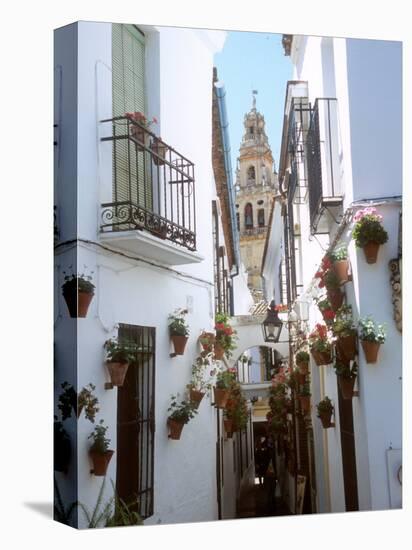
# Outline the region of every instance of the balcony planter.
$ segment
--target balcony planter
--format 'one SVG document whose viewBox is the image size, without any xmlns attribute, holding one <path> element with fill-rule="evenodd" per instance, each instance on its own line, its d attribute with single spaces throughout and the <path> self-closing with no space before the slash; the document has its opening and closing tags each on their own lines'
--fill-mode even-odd
<svg viewBox="0 0 412 550">
<path fill-rule="evenodd" d="M 367 363 L 376 363 L 380 346 L 380 345 L 384 343 L 386 338 L 386 330 L 384 325 L 376 323 L 370 316 L 368 316 L 359 319 L 359 335 L 364 353 Z"/>
<path fill-rule="evenodd" d="M 323 428 L 326 429 L 333 427 L 331 421 L 332 415 L 332 411 L 328 412 L 321 413 L 317 416 L 320 418 L 322 425 Z"/>
<path fill-rule="evenodd" d="M 340 289 L 328 289 L 327 292 L 327 296 L 329 301 L 331 305 L 332 310 L 336 312 L 342 305 L 343 301 L 344 295 Z"/>
<path fill-rule="evenodd" d="M 335 248 L 330 254 L 332 263 L 333 270 L 340 285 L 346 283 L 349 279 L 349 273 L 348 275 L 349 267 L 348 254 L 346 245 L 342 243 Z"/>
<path fill-rule="evenodd" d="M 347 400 L 352 399 L 353 395 L 353 390 L 357 374 L 357 366 L 356 362 L 353 362 L 351 367 L 349 362 L 336 361 L 334 366 L 335 372 L 338 378 L 338 382 L 341 392 L 343 399 Z"/>
<path fill-rule="evenodd" d="M 171 419 L 173 418 L 168 418 L 167 424 L 169 428 L 169 438 L 175 440 L 180 440 L 181 435 L 185 422 L 183 421 L 178 421 Z"/>
<path fill-rule="evenodd" d="M 226 407 L 230 394 L 230 390 L 228 389 L 220 389 L 216 387 L 213 388 L 214 392 L 214 403 L 217 408 L 223 409 Z"/>
<path fill-rule="evenodd" d="M 317 404 L 317 414 L 318 418 L 320 418 L 323 428 L 327 429 L 334 426 L 331 422 L 331 418 L 334 410 L 334 408 L 331 401 L 329 397 L 325 396 L 326 397 Z"/>
<path fill-rule="evenodd" d="M 152 124 L 157 123 L 157 119 L 154 117 L 149 121 L 144 114 L 140 112 L 131 112 L 129 113 L 125 113 L 126 118 L 132 121 L 132 123 L 129 123 L 130 130 L 130 134 L 133 138 L 139 142 L 136 146 L 137 151 L 144 151 L 147 146 L 148 138 L 148 134 L 147 132 Z"/>
<path fill-rule="evenodd" d="M 176 309 L 174 313 L 169 315 L 168 319 L 169 323 L 168 326 L 170 335 L 174 348 L 175 355 L 184 355 L 184 353 L 190 330 L 185 318 L 188 312 L 186 309 Z"/>
<path fill-rule="evenodd" d="M 207 332 L 203 331 L 199 337 L 199 341 L 201 345 L 203 350 L 209 353 L 213 351 L 213 349 L 215 341 L 215 334 L 210 332 Z"/>
<path fill-rule="evenodd" d="M 310 395 L 300 395 L 298 396 L 300 403 L 301 410 L 303 413 L 307 413 L 310 412 Z"/>
<path fill-rule="evenodd" d="M 107 361 L 106 363 L 109 373 L 111 382 L 113 386 L 122 387 L 126 376 L 129 365 L 128 361 L 124 363 L 120 362 L 115 362 Z"/>
<path fill-rule="evenodd" d="M 91 276 L 84 276 L 83 274 L 78 276 L 73 275 L 69 276 L 65 276 L 65 282 L 62 287 L 63 295 L 69 311 L 70 317 L 75 318 L 86 318 L 89 306 L 93 298 L 95 286 L 91 282 Z"/>
<path fill-rule="evenodd" d="M 380 244 L 376 242 L 371 241 L 364 245 L 363 249 L 365 258 L 367 263 L 369 264 L 373 264 L 377 262 L 377 260 Z"/>
<path fill-rule="evenodd" d="M 88 439 L 93 439 L 93 443 L 89 450 L 89 455 L 93 464 L 93 468 L 92 473 L 96 476 L 105 476 L 114 451 L 109 449 L 110 439 L 106 438 L 106 434 L 108 427 L 104 425 L 104 420 L 100 420 L 99 424 L 95 426 L 94 431 L 89 435 Z"/>
<path fill-rule="evenodd" d="M 152 156 L 154 164 L 158 166 L 162 166 L 165 164 L 166 154 L 168 148 L 166 144 L 159 138 L 154 138 L 151 145 L 151 149 L 155 155 Z"/>
<path fill-rule="evenodd" d="M 193 404 L 195 409 L 198 409 L 199 406 L 205 394 L 206 393 L 191 388 L 189 391 L 190 400 Z"/>
<path fill-rule="evenodd" d="M 357 338 L 357 334 L 358 333 L 354 332 L 350 334 L 345 336 L 339 336 L 336 342 L 336 346 L 338 353 L 341 357 L 341 358 L 345 359 L 349 361 L 355 359 L 357 350 L 356 342 Z"/>
<path fill-rule="evenodd" d="M 373 364 L 377 362 L 378 355 L 379 349 L 381 344 L 378 342 L 373 342 L 369 341 L 361 340 L 361 342 L 365 357 L 367 363 L 369 364 Z"/>
<path fill-rule="evenodd" d="M 376 263 L 380 244 L 386 243 L 388 239 L 388 234 L 382 224 L 382 216 L 378 214 L 376 208 L 372 207 L 367 207 L 357 212 L 354 217 L 355 224 L 352 235 L 358 248 L 363 248 L 366 261 L 368 264 L 372 264 Z"/>
<path fill-rule="evenodd" d="M 319 351 L 312 349 L 311 352 L 312 356 L 314 359 L 317 366 L 327 365 L 331 363 L 332 361 L 332 357 L 331 350 L 327 351 Z"/>
</svg>

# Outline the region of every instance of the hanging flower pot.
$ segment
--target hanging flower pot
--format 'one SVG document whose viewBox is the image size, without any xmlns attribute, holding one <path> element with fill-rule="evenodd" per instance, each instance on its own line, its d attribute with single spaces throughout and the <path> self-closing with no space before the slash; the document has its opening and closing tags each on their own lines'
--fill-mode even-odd
<svg viewBox="0 0 412 550">
<path fill-rule="evenodd" d="M 339 280 L 340 284 L 342 284 L 346 283 L 349 279 L 349 261 L 346 259 L 342 259 L 344 260 L 340 260 L 333 262 L 333 268 L 336 275 Z"/>
<path fill-rule="evenodd" d="M 328 289 L 327 292 L 327 296 L 333 311 L 337 311 L 341 306 L 343 302 L 344 295 L 340 289 Z"/>
<path fill-rule="evenodd" d="M 379 243 L 375 242 L 368 242 L 363 248 L 364 253 L 366 261 L 369 264 L 373 264 L 377 262 L 378 253 L 380 245 Z"/>
<path fill-rule="evenodd" d="M 166 155 L 168 148 L 166 144 L 159 138 L 154 138 L 151 145 L 151 149 L 155 155 L 152 156 L 154 164 L 161 166 L 165 164 Z"/>
<path fill-rule="evenodd" d="M 199 406 L 205 394 L 205 393 L 202 392 L 191 388 L 189 392 L 190 400 L 193 404 L 195 409 L 198 409 Z"/>
<path fill-rule="evenodd" d="M 199 338 L 199 341 L 201 345 L 203 350 L 209 353 L 213 351 L 213 347 L 215 342 L 215 334 L 210 332 L 202 332 Z"/>
<path fill-rule="evenodd" d="M 341 357 L 341 358 L 345 359 L 349 361 L 355 359 L 356 355 L 356 344 L 357 336 L 356 332 L 353 333 L 346 336 L 341 336 L 337 339 L 336 344 L 337 349 L 338 353 Z"/>
<path fill-rule="evenodd" d="M 323 428 L 326 429 L 332 427 L 331 419 L 332 415 L 332 411 L 328 411 L 330 412 L 325 412 L 319 413 L 318 417 L 320 418 L 322 425 Z"/>
<path fill-rule="evenodd" d="M 367 363 L 375 363 L 377 362 L 378 352 L 381 344 L 378 342 L 376 342 L 361 340 L 361 342 L 364 353 L 366 360 Z"/>
<path fill-rule="evenodd" d="M 220 389 L 216 387 L 213 388 L 214 392 L 214 403 L 217 408 L 219 408 L 223 409 L 226 407 L 230 394 L 230 390 L 226 389 Z"/>
<path fill-rule="evenodd" d="M 188 337 L 187 336 L 179 335 L 171 335 L 171 339 L 174 347 L 174 351 L 176 355 L 184 355 L 184 353 L 187 341 L 188 341 Z"/>
<path fill-rule="evenodd" d="M 331 363 L 332 361 L 332 357 L 331 350 L 327 351 L 320 351 L 312 349 L 311 352 L 317 366 L 327 365 Z"/>
<path fill-rule="evenodd" d="M 110 375 L 111 383 L 115 386 L 119 387 L 123 386 L 129 365 L 129 363 L 115 362 L 107 361 L 106 364 Z"/>
<path fill-rule="evenodd" d="M 101 452 L 90 449 L 89 454 L 93 464 L 93 471 L 92 473 L 96 476 L 105 476 L 107 472 L 108 466 L 113 455 L 115 451 L 111 450 L 108 450 L 102 453 Z"/>
<path fill-rule="evenodd" d="M 175 440 L 180 440 L 181 435 L 185 422 L 175 420 L 169 417 L 167 421 L 167 424 L 169 428 L 169 438 Z"/>
<path fill-rule="evenodd" d="M 93 298 L 95 286 L 91 281 L 91 276 L 80 275 L 78 276 L 74 275 L 69 276 L 65 276 L 65 281 L 62 287 L 63 296 L 66 302 L 69 312 L 71 318 L 86 318 L 89 306 Z"/>
<path fill-rule="evenodd" d="M 220 344 L 216 343 L 214 345 L 214 356 L 216 360 L 221 360 L 223 357 L 225 353 L 225 350 Z"/>
<path fill-rule="evenodd" d="M 302 412 L 306 413 L 310 412 L 310 395 L 300 395 L 298 396 L 300 403 L 300 405 Z"/>
<path fill-rule="evenodd" d="M 355 376 L 351 377 L 349 377 L 338 375 L 338 381 L 343 399 L 348 400 L 352 399 L 353 395 L 354 386 L 356 378 Z"/>
<path fill-rule="evenodd" d="M 233 432 L 233 423 L 232 419 L 224 419 L 224 426 L 226 434 L 228 438 L 232 438 Z"/>
</svg>

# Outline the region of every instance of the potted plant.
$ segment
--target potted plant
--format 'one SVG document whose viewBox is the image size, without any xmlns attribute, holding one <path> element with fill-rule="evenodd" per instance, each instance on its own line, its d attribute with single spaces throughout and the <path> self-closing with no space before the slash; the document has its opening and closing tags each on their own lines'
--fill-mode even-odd
<svg viewBox="0 0 412 550">
<path fill-rule="evenodd" d="M 170 439 L 179 440 L 184 425 L 188 423 L 197 413 L 196 408 L 192 402 L 183 400 L 178 404 L 177 397 L 179 396 L 171 395 L 171 404 L 168 409 L 169 415 L 167 421 L 167 425 L 170 431 L 169 436 Z"/>
<path fill-rule="evenodd" d="M 305 383 L 300 390 L 298 397 L 300 402 L 301 409 L 303 413 L 307 413 L 310 412 L 310 399 L 311 395 L 309 383 Z"/>
<path fill-rule="evenodd" d="M 308 374 L 309 370 L 309 361 L 310 357 L 308 352 L 303 350 L 299 351 L 298 351 L 295 357 L 296 363 L 299 369 L 300 373 L 304 374 Z"/>
<path fill-rule="evenodd" d="M 348 275 L 349 267 L 348 252 L 346 244 L 340 244 L 330 253 L 333 269 L 341 285 L 345 283 L 349 280 L 349 273 Z"/>
<path fill-rule="evenodd" d="M 344 296 L 340 288 L 340 281 L 335 272 L 331 267 L 325 274 L 324 280 L 327 291 L 327 297 L 330 303 L 332 309 L 335 311 L 340 308 L 343 302 L 343 298 Z"/>
<path fill-rule="evenodd" d="M 231 417 L 231 413 L 230 411 L 226 411 L 224 412 L 224 416 L 223 423 L 227 438 L 231 439 L 233 435 L 233 421 Z"/>
<path fill-rule="evenodd" d="M 353 395 L 353 390 L 357 374 L 357 363 L 353 361 L 352 366 L 350 362 L 345 363 L 343 362 L 337 361 L 334 365 L 335 372 L 338 378 L 339 385 L 343 399 L 352 399 Z"/>
<path fill-rule="evenodd" d="M 88 385 L 82 388 L 78 395 L 77 404 L 77 416 L 79 417 L 83 409 L 85 410 L 85 415 L 88 420 L 94 423 L 97 412 L 99 412 L 98 401 L 97 397 L 93 393 L 96 388 L 91 382 Z"/>
<path fill-rule="evenodd" d="M 331 418 L 334 410 L 334 408 L 330 399 L 327 395 L 326 397 L 317 404 L 317 414 L 318 418 L 320 418 L 323 428 L 327 429 L 334 426 L 331 422 Z"/>
<path fill-rule="evenodd" d="M 332 331 L 336 338 L 336 347 L 340 357 L 349 361 L 355 359 L 357 351 L 357 331 L 354 324 L 352 316 L 352 307 L 344 305 L 337 311 L 335 320 L 331 327 Z"/>
<path fill-rule="evenodd" d="M 236 376 L 236 369 L 230 368 L 223 370 L 219 371 L 216 377 L 216 383 L 213 389 L 214 391 L 214 405 L 218 408 L 225 408 L 230 395 L 231 388 Z"/>
<path fill-rule="evenodd" d="M 355 241 L 356 246 L 363 249 L 367 263 L 372 264 L 376 263 L 380 245 L 386 243 L 388 239 L 388 234 L 382 224 L 383 217 L 377 213 L 376 207 L 367 207 L 357 212 L 354 216 L 355 224 L 353 230 L 352 237 Z"/>
<path fill-rule="evenodd" d="M 141 112 L 126 112 L 125 116 L 131 123 L 129 122 L 130 134 L 137 142 L 136 147 L 137 151 L 144 151 L 147 145 L 148 136 L 147 132 L 152 124 L 156 124 L 158 122 L 155 116 L 150 120 Z"/>
<path fill-rule="evenodd" d="M 376 363 L 380 345 L 384 343 L 386 339 L 386 332 L 385 325 L 376 323 L 371 316 L 367 316 L 359 319 L 359 335 L 364 353 L 367 363 Z"/>
<path fill-rule="evenodd" d="M 154 137 L 150 147 L 154 155 L 152 156 L 154 164 L 161 166 L 165 164 L 166 154 L 169 149 L 167 145 L 164 143 L 160 137 Z"/>
<path fill-rule="evenodd" d="M 330 364 L 332 361 L 332 350 L 331 345 L 326 326 L 318 323 L 315 328 L 309 336 L 309 340 L 310 350 L 315 362 L 318 366 Z"/>
<path fill-rule="evenodd" d="M 199 341 L 202 347 L 203 351 L 205 351 L 208 353 L 212 352 L 215 341 L 215 334 L 211 332 L 202 331 L 202 332 L 199 337 Z"/>
<path fill-rule="evenodd" d="M 93 432 L 89 435 L 88 439 L 92 439 L 93 442 L 89 450 L 89 454 L 93 464 L 93 469 L 92 473 L 96 476 L 105 476 L 107 471 L 108 466 L 114 452 L 115 451 L 109 449 L 110 440 L 106 436 L 108 427 L 104 425 L 104 420 L 100 420 L 99 424 L 96 425 Z"/>
<path fill-rule="evenodd" d="M 70 460 L 71 450 L 71 442 L 69 436 L 67 432 L 64 428 L 62 422 L 58 421 L 58 417 L 54 415 L 54 470 L 60 472 L 67 473 Z"/>
<path fill-rule="evenodd" d="M 69 311 L 70 317 L 75 318 L 85 318 L 87 315 L 88 309 L 94 295 L 95 286 L 92 282 L 92 276 L 83 274 L 77 275 L 71 274 L 73 275 L 65 275 L 64 279 L 65 283 L 62 286 L 62 292 Z"/>
<path fill-rule="evenodd" d="M 186 309 L 177 309 L 174 313 L 169 315 L 169 331 L 172 342 L 174 347 L 174 351 L 176 355 L 183 355 L 184 353 L 190 330 L 185 318 L 188 312 Z"/>
<path fill-rule="evenodd" d="M 226 405 L 226 409 L 225 416 L 232 421 L 231 430 L 232 432 L 245 430 L 249 417 L 247 402 L 242 393 L 239 383 L 234 380 L 231 387 L 230 393 L 230 397 Z"/>
<path fill-rule="evenodd" d="M 77 395 L 72 385 L 66 381 L 61 384 L 63 391 L 59 396 L 57 406 L 61 413 L 62 417 L 62 421 L 66 420 L 66 419 L 71 417 L 72 410 L 77 413 Z"/>
<path fill-rule="evenodd" d="M 131 344 L 127 342 L 120 342 L 115 338 L 107 340 L 104 344 L 107 356 L 106 363 L 110 376 L 112 385 L 122 387 L 128 370 L 129 364 L 133 359 L 132 348 Z"/>
<path fill-rule="evenodd" d="M 205 380 L 205 371 L 206 367 L 210 365 L 210 361 L 208 355 L 200 355 L 192 366 L 192 375 L 190 383 L 186 386 L 189 392 L 189 396 L 190 400 L 193 404 L 196 409 L 198 408 L 205 394 L 209 392 L 211 388 L 210 380 Z"/>
<path fill-rule="evenodd" d="M 214 353 L 215 359 L 220 360 L 226 354 L 227 358 L 231 356 L 233 350 L 236 346 L 235 342 L 236 338 L 236 331 L 231 326 L 229 321 L 230 317 L 223 313 L 217 313 L 215 319 L 215 325 L 216 335 L 214 349 Z"/>
<path fill-rule="evenodd" d="M 334 319 L 335 315 L 335 311 L 333 310 L 328 298 L 324 298 L 319 300 L 318 300 L 317 304 L 319 309 L 326 324 L 329 324 Z"/>
</svg>

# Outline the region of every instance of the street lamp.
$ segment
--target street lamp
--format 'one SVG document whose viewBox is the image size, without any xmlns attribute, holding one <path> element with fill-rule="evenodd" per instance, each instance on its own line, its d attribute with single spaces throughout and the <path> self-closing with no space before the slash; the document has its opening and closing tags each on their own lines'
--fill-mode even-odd
<svg viewBox="0 0 412 550">
<path fill-rule="evenodd" d="M 267 315 L 265 319 L 262 324 L 262 326 L 264 341 L 267 342 L 278 343 L 279 339 L 283 325 L 283 322 L 279 319 L 277 310 L 276 309 L 276 305 L 274 300 L 272 300 L 269 307 L 267 311 Z"/>
</svg>

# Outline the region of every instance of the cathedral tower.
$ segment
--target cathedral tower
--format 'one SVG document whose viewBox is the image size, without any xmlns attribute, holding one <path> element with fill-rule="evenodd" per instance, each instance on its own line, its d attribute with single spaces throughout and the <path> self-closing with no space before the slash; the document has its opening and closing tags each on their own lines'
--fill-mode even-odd
<svg viewBox="0 0 412 550">
<path fill-rule="evenodd" d="M 241 144 L 236 177 L 236 202 L 237 220 L 240 237 L 240 245 L 241 259 L 248 272 L 248 284 L 256 302 L 263 298 L 261 271 L 261 266 L 269 218 L 269 214 L 272 200 L 278 187 L 278 180 L 271 151 L 265 131 L 265 121 L 263 115 L 256 110 L 256 91 L 254 91 L 252 109 L 244 116 L 244 133 Z"/>
</svg>

